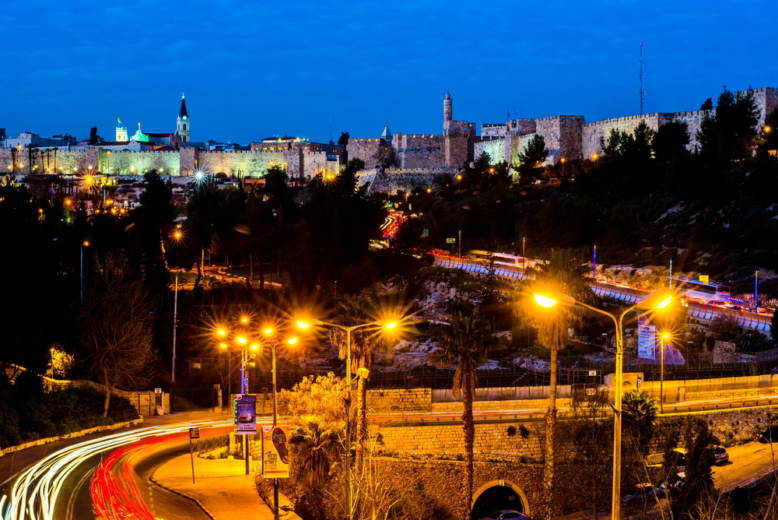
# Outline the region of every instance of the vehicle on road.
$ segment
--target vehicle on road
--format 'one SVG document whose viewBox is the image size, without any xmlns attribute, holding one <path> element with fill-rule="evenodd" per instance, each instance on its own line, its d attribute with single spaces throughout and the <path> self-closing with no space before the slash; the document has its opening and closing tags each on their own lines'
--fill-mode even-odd
<svg viewBox="0 0 778 520">
<path fill-rule="evenodd" d="M 636 484 L 633 490 L 623 495 L 622 500 L 623 503 L 627 504 L 644 500 L 650 500 L 654 498 L 664 498 L 665 494 L 663 488 L 654 486 L 652 483 L 646 482 L 642 483 Z"/>
<path fill-rule="evenodd" d="M 483 517 L 479 520 L 530 520 L 530 517 L 519 512 L 515 510 L 498 510 L 485 517 Z"/>
<path fill-rule="evenodd" d="M 726 464 L 730 462 L 728 451 L 723 447 L 719 446 L 714 448 L 714 460 L 715 464 L 720 465 Z"/>
</svg>

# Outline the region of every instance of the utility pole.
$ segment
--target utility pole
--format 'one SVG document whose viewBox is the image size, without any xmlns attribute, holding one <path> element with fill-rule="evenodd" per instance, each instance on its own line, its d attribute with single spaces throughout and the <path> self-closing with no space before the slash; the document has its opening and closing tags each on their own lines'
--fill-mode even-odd
<svg viewBox="0 0 778 520">
<path fill-rule="evenodd" d="M 597 245 L 595 244 L 593 245 L 592 260 L 592 278 L 596 278 L 597 256 Z"/>
<path fill-rule="evenodd" d="M 754 312 L 758 312 L 758 306 L 759 308 L 758 301 L 758 280 L 759 270 L 757 269 L 754 274 Z"/>
<path fill-rule="evenodd" d="M 461 259 L 462 255 L 462 229 L 458 230 L 458 250 L 459 256 Z"/>
</svg>

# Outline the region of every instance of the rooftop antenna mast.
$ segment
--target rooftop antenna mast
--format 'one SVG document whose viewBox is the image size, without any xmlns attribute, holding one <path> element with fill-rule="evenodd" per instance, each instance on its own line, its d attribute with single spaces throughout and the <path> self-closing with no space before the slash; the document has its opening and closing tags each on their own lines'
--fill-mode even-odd
<svg viewBox="0 0 778 520">
<path fill-rule="evenodd" d="M 639 45 L 640 55 L 640 67 L 639 71 L 640 91 L 639 93 L 640 97 L 640 115 L 644 115 L 644 62 L 643 51 L 644 43 L 640 41 Z"/>
</svg>

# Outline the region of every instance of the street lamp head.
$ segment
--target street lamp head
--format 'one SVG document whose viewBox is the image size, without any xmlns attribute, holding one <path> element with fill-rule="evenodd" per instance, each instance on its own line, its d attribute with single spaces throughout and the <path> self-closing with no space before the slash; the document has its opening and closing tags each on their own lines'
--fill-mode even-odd
<svg viewBox="0 0 778 520">
<path fill-rule="evenodd" d="M 269 337 L 273 335 L 275 331 L 273 328 L 268 326 L 269 327 L 265 327 L 262 331 L 263 335 Z"/>
<path fill-rule="evenodd" d="M 178 229 L 174 231 L 173 236 L 173 237 L 176 241 L 180 241 L 183 237 L 183 232 L 179 229 Z"/>
<path fill-rule="evenodd" d="M 228 345 L 226 343 L 222 342 L 220 343 L 219 344 L 219 348 L 222 350 L 226 350 L 228 349 Z"/>
<path fill-rule="evenodd" d="M 228 335 L 228 331 L 225 328 L 219 327 L 215 330 L 217 336 L 221 337 L 225 337 Z"/>
<path fill-rule="evenodd" d="M 763 132 L 766 134 L 770 134 L 772 131 L 772 127 L 769 125 L 765 125 L 763 129 Z"/>
<path fill-rule="evenodd" d="M 535 293 L 533 296 L 534 302 L 539 306 L 545 308 L 551 308 L 558 304 L 557 300 L 543 294 Z"/>
<path fill-rule="evenodd" d="M 287 343 L 292 346 L 296 345 L 299 341 L 299 338 L 295 337 L 291 337 L 287 339 Z"/>
<path fill-rule="evenodd" d="M 250 346 L 250 347 L 252 351 L 257 351 L 260 349 L 260 345 L 257 343 L 255 343 Z"/>
<path fill-rule="evenodd" d="M 398 326 L 398 322 L 396 321 L 392 321 L 388 322 L 383 325 L 384 329 L 388 330 L 392 330 L 397 328 Z"/>
<path fill-rule="evenodd" d="M 239 319 L 239 322 L 243 325 L 247 325 L 250 321 L 250 317 L 246 314 L 242 314 Z"/>
<path fill-rule="evenodd" d="M 654 309 L 659 310 L 664 310 L 672 304 L 673 300 L 673 295 L 665 295 L 659 299 L 657 303 L 654 305 Z"/>
<path fill-rule="evenodd" d="M 664 332 L 661 334 L 661 338 L 663 341 L 667 341 L 671 339 L 672 338 L 672 334 L 668 332 Z"/>
<path fill-rule="evenodd" d="M 296 323 L 297 328 L 304 330 L 311 328 L 312 324 L 308 322 L 303 320 L 297 320 Z"/>
<path fill-rule="evenodd" d="M 82 246 L 85 247 L 90 247 L 91 244 L 89 240 L 85 240 L 82 242 Z"/>
<path fill-rule="evenodd" d="M 242 336 L 237 336 L 235 339 L 238 344 L 243 345 L 247 344 L 248 343 L 248 339 L 246 337 Z"/>
</svg>

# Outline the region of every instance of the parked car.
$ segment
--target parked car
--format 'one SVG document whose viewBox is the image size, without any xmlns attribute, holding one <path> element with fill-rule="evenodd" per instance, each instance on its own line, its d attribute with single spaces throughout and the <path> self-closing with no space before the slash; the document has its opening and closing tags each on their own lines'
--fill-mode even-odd
<svg viewBox="0 0 778 520">
<path fill-rule="evenodd" d="M 485 517 L 483 517 L 479 520 L 530 520 L 530 517 L 519 512 L 515 510 L 498 510 Z"/>
<path fill-rule="evenodd" d="M 662 488 L 654 486 L 653 484 L 647 482 L 636 484 L 633 490 L 623 495 L 622 500 L 625 504 L 643 500 L 651 500 L 655 497 L 662 498 L 665 496 L 664 490 Z"/>
<path fill-rule="evenodd" d="M 715 464 L 720 465 L 728 463 L 730 462 L 728 451 L 723 447 L 719 446 L 714 448 L 714 458 Z"/>
</svg>

